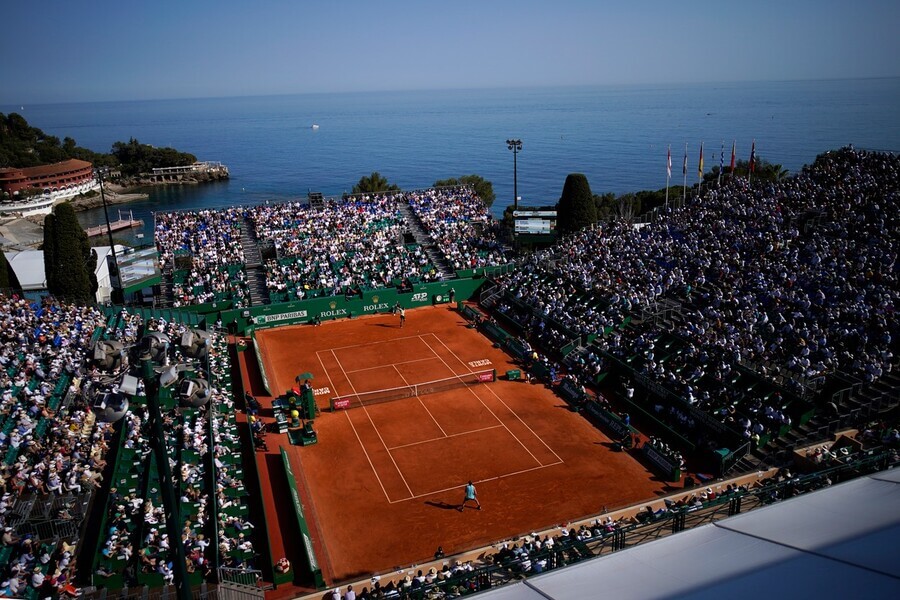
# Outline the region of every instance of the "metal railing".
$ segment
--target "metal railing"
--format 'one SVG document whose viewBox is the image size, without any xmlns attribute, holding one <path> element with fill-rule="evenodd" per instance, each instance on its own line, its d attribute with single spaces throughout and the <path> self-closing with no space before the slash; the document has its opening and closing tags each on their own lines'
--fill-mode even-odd
<svg viewBox="0 0 900 600">
<path fill-rule="evenodd" d="M 262 585 L 263 577 L 261 570 L 219 567 L 218 572 L 218 579 L 221 584 L 229 584 L 240 587 L 256 589 L 261 591 L 272 588 L 271 584 L 267 584 L 267 588 Z"/>
<path fill-rule="evenodd" d="M 645 521 L 626 525 L 585 540 L 580 540 L 571 535 L 556 543 L 551 550 L 544 549 L 517 555 L 513 558 L 502 559 L 500 554 L 487 556 L 485 565 L 415 589 L 398 589 L 398 598 L 416 600 L 477 591 L 499 586 L 543 572 L 592 558 L 602 556 L 726 518 L 834 484 L 885 469 L 892 459 L 892 452 L 881 449 L 865 451 L 851 462 L 837 465 L 811 474 L 764 484 L 758 487 L 717 498 L 698 507 L 671 508 L 663 513 L 648 515 Z"/>
</svg>

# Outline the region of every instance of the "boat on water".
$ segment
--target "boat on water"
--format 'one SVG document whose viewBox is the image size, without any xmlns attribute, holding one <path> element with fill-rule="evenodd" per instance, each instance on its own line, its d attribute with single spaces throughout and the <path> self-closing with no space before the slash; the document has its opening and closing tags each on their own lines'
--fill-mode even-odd
<svg viewBox="0 0 900 600">
<path fill-rule="evenodd" d="M 312 124 L 311 127 L 312 130 L 316 130 L 319 129 L 319 125 L 317 124 Z"/>
</svg>

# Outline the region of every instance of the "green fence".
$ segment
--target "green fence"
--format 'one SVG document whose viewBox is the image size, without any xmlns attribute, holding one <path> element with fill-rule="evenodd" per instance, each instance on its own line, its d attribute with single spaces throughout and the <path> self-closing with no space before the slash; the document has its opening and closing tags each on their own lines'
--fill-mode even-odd
<svg viewBox="0 0 900 600">
<path fill-rule="evenodd" d="M 307 572 L 312 576 L 313 582 L 317 590 L 325 589 L 325 582 L 313 549 L 309 529 L 302 506 L 296 484 L 296 480 L 292 470 L 287 453 L 284 448 L 281 448 L 281 456 L 285 470 L 292 499 L 293 506 L 302 538 L 306 556 L 306 563 Z"/>
<path fill-rule="evenodd" d="M 454 291 L 454 300 L 464 301 L 471 297 L 486 280 L 482 278 L 474 278 L 415 284 L 411 292 L 399 293 L 395 287 L 370 290 L 350 296 L 336 296 L 315 298 L 249 308 L 223 311 L 222 320 L 226 323 L 236 323 L 238 333 L 245 334 L 250 327 L 257 329 L 308 323 L 317 320 L 327 320 L 390 312 L 396 304 L 406 309 L 445 303 L 449 301 L 450 289 Z"/>
</svg>

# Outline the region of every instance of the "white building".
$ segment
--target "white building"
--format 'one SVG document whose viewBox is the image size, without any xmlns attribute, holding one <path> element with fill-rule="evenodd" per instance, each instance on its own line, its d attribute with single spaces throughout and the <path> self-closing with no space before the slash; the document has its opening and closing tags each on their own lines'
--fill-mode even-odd
<svg viewBox="0 0 900 600">
<path fill-rule="evenodd" d="M 24 251 L 9 251 L 4 253 L 21 285 L 23 292 L 31 294 L 40 294 L 47 291 L 46 275 L 44 265 L 43 250 L 26 250 Z M 112 289 L 107 259 L 110 252 L 110 246 L 98 246 L 93 248 L 97 253 L 98 258 L 95 272 L 98 282 L 98 289 L 96 293 L 96 302 L 103 303 L 109 301 Z M 122 254 L 127 250 L 125 246 L 115 245 L 117 256 Z"/>
</svg>

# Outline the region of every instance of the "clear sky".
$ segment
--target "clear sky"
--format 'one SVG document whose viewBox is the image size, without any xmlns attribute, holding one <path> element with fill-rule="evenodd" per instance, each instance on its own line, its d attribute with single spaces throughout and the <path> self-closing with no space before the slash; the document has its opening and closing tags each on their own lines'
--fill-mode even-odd
<svg viewBox="0 0 900 600">
<path fill-rule="evenodd" d="M 745 1 L 643 0 L 622 1 L 552 0 L 364 0 L 87 0 L 3 0 L 0 15 L 0 104 L 16 104 L 355 91 L 608 84 L 882 77 L 900 76 L 900 0 L 749 0 Z"/>
</svg>

